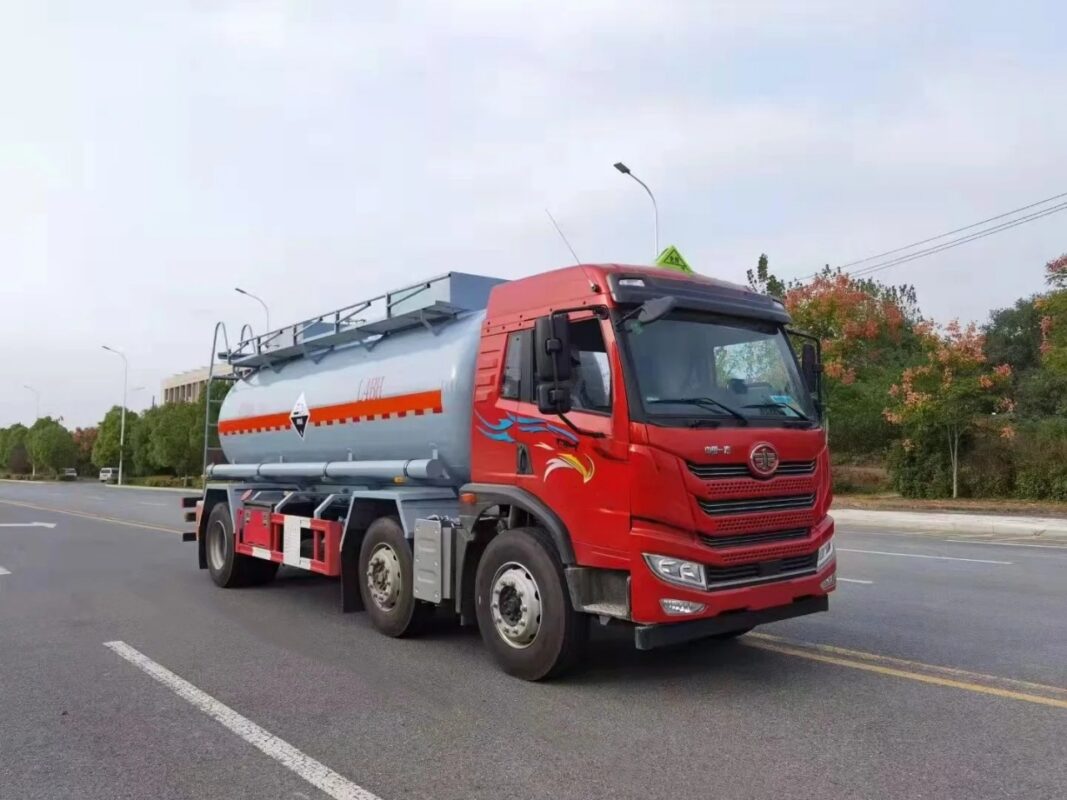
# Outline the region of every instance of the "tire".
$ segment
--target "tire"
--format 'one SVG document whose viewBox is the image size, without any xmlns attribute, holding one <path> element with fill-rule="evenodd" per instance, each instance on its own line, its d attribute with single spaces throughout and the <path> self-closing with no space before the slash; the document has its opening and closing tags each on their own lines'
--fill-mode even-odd
<svg viewBox="0 0 1067 800">
<path fill-rule="evenodd" d="M 715 640 L 724 641 L 732 640 L 748 633 L 754 629 L 754 626 L 732 631 L 730 631 L 713 635 L 711 638 Z"/>
<path fill-rule="evenodd" d="M 557 676 L 574 666 L 584 652 L 589 636 L 589 617 L 574 611 L 566 584 L 562 564 L 548 534 L 541 528 L 517 528 L 499 534 L 488 545 L 478 565 L 475 582 L 477 621 L 484 643 L 505 672 L 528 681 L 536 681 Z"/>
<path fill-rule="evenodd" d="M 413 593 L 413 556 L 411 547 L 396 516 L 386 516 L 376 520 L 368 527 L 360 547 L 358 572 L 360 589 L 365 609 L 373 624 L 380 632 L 395 638 L 415 635 L 423 629 L 435 610 L 432 604 L 416 600 Z"/>
<path fill-rule="evenodd" d="M 266 584 L 275 577 L 279 565 L 274 562 L 236 554 L 234 550 L 234 536 L 232 519 L 228 506 L 224 503 L 216 503 L 209 517 L 205 537 L 205 552 L 209 573 L 214 583 L 223 588 Z"/>
</svg>

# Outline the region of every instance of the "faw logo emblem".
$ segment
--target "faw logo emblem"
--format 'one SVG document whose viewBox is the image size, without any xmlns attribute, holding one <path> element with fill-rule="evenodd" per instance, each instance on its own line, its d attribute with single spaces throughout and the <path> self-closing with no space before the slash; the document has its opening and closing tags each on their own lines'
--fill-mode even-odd
<svg viewBox="0 0 1067 800">
<path fill-rule="evenodd" d="M 301 393 L 294 406 L 291 412 L 290 417 L 291 426 L 303 440 L 307 425 L 310 418 L 309 410 L 305 399 L 305 395 Z"/>
<path fill-rule="evenodd" d="M 778 468 L 779 462 L 778 452 L 770 445 L 765 443 L 758 443 L 751 449 L 749 456 L 749 469 L 755 476 L 764 478 L 772 476 Z"/>
</svg>

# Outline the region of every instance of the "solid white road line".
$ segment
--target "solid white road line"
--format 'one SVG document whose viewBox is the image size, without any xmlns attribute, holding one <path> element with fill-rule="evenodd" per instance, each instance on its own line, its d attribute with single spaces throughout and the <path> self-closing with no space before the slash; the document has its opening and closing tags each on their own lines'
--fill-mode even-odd
<svg viewBox="0 0 1067 800">
<path fill-rule="evenodd" d="M 888 556 L 906 557 L 937 560 L 943 560 L 990 564 L 1001 565 L 1010 565 L 1014 562 L 1006 561 L 965 558 L 908 553 L 877 551 L 858 549 L 850 549 L 837 547 L 837 552 L 847 552 Z"/>
<path fill-rule="evenodd" d="M 865 585 L 872 585 L 874 582 L 870 580 L 853 579 L 838 577 L 837 580 L 839 582 L 851 583 Z"/>
<path fill-rule="evenodd" d="M 377 796 L 363 789 L 291 745 L 285 742 L 223 704 L 122 641 L 111 641 L 104 645 L 170 689 L 175 693 L 234 733 L 336 800 L 381 800 Z"/>
<path fill-rule="evenodd" d="M 146 506 L 163 507 L 176 507 L 165 503 L 160 502 L 146 501 L 136 501 L 138 504 Z"/>
<path fill-rule="evenodd" d="M 8 528 L 13 527 L 34 527 L 55 528 L 55 523 L 39 522 L 29 522 L 27 523 L 0 523 L 0 527 Z"/>
<path fill-rule="evenodd" d="M 12 573 L 6 569 L 1 566 L 0 567 L 0 576 L 5 575 L 9 575 Z"/>
<path fill-rule="evenodd" d="M 1024 547 L 1057 550 L 1067 550 L 1067 545 L 1060 545 L 1038 544 L 1019 542 L 994 541 L 975 539 L 949 539 L 941 541 L 951 543 L 959 543 L 989 545 L 1000 546 Z"/>
</svg>

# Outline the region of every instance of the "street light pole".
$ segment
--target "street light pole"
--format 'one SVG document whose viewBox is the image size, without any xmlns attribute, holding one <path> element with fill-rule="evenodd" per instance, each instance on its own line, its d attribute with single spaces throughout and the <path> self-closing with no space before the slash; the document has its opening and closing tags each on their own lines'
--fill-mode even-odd
<svg viewBox="0 0 1067 800">
<path fill-rule="evenodd" d="M 121 486 L 123 482 L 124 442 L 125 421 L 127 398 L 128 372 L 128 361 L 125 355 L 116 349 L 103 345 L 102 348 L 121 357 L 124 363 L 123 394 L 120 422 L 120 449 L 117 484 Z"/>
<path fill-rule="evenodd" d="M 270 323 L 270 313 L 267 304 L 258 296 L 239 287 L 235 287 L 235 291 L 243 295 L 250 297 L 260 303 L 264 310 L 266 321 L 266 328 L 265 333 L 270 332 L 271 328 Z"/>
<path fill-rule="evenodd" d="M 643 187 L 651 200 L 654 212 L 655 252 L 654 259 L 660 254 L 659 238 L 659 229 L 658 208 L 655 197 L 650 189 L 642 180 L 632 173 L 630 169 L 622 162 L 618 162 L 613 165 L 619 172 L 630 177 Z"/>
<path fill-rule="evenodd" d="M 24 385 L 24 388 L 32 392 L 35 396 L 35 422 L 40 419 L 40 394 L 38 390 L 28 385 Z M 35 461 L 31 459 L 31 477 L 35 479 Z"/>
</svg>

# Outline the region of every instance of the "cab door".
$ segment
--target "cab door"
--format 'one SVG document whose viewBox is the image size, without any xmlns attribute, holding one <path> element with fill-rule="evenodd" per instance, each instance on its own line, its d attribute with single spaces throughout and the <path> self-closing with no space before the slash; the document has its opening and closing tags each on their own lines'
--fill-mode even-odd
<svg viewBox="0 0 1067 800">
<path fill-rule="evenodd" d="M 624 537 L 629 531 L 629 474 L 626 463 L 628 421 L 618 356 L 611 323 L 586 314 L 570 323 L 570 340 L 573 377 L 571 386 L 572 410 L 563 416 L 540 412 L 535 401 L 537 389 L 533 361 L 533 328 L 522 332 L 526 336 L 515 341 L 524 356 L 516 361 L 519 383 L 515 396 L 517 444 L 514 483 L 540 498 L 556 512 L 568 528 L 581 565 L 628 568 Z"/>
</svg>

